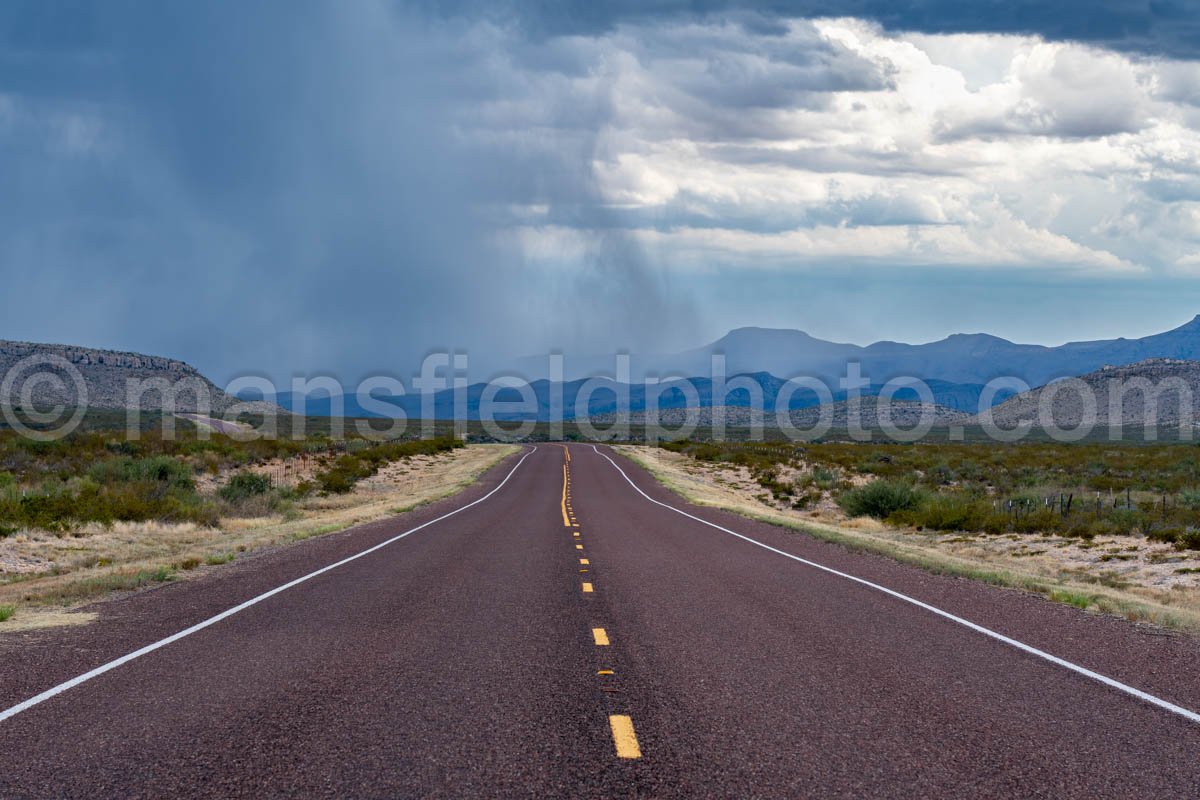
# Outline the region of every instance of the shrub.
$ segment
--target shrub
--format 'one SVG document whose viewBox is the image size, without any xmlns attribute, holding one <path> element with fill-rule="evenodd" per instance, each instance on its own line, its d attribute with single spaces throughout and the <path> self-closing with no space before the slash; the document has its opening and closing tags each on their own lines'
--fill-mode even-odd
<svg viewBox="0 0 1200 800">
<path fill-rule="evenodd" d="M 1144 516 L 1137 511 L 1132 509 L 1119 508 L 1113 509 L 1108 519 L 1112 524 L 1117 534 L 1122 535 L 1129 535 L 1138 530 Z"/>
<path fill-rule="evenodd" d="M 4 622 L 13 617 L 16 611 L 16 607 L 12 605 L 0 605 L 0 622 Z"/>
<path fill-rule="evenodd" d="M 250 497 L 265 495 L 271 490 L 271 482 L 269 477 L 248 471 L 243 471 L 232 475 L 227 484 L 220 489 L 218 493 L 221 498 L 232 503 L 240 502 Z"/>
<path fill-rule="evenodd" d="M 1179 533 L 1175 541 L 1176 547 L 1181 549 L 1200 550 L 1200 529 L 1193 528 L 1189 528 Z"/>
<path fill-rule="evenodd" d="M 897 512 L 898 521 L 933 530 L 944 531 L 972 531 L 983 530 L 989 527 L 989 518 L 993 513 L 991 503 L 956 493 L 926 495 L 922 497 L 919 505 L 910 510 Z"/>
<path fill-rule="evenodd" d="M 330 468 L 317 474 L 315 479 L 318 486 L 327 493 L 348 493 L 358 481 L 371 476 L 385 463 L 416 455 L 429 455 L 461 447 L 462 443 L 450 436 L 432 439 L 388 442 L 361 449 L 353 454 L 348 453 L 339 457 Z"/>
<path fill-rule="evenodd" d="M 372 474 L 361 459 L 351 455 L 345 455 L 340 457 L 330 469 L 319 473 L 316 477 L 317 482 L 323 491 L 330 493 L 344 494 L 352 490 L 357 481 Z"/>
<path fill-rule="evenodd" d="M 805 490 L 795 495 L 791 504 L 793 509 L 805 509 L 820 501 L 822 494 L 818 491 L 811 491 Z"/>
<path fill-rule="evenodd" d="M 837 474 L 833 471 L 829 469 L 821 467 L 815 467 L 812 473 L 812 478 L 813 482 L 819 489 L 826 490 L 831 490 L 836 487 L 838 480 Z"/>
<path fill-rule="evenodd" d="M 875 480 L 861 487 L 851 489 L 840 494 L 837 499 L 838 505 L 851 517 L 869 516 L 878 519 L 885 519 L 895 513 L 915 509 L 921 502 L 925 494 L 908 483 L 885 480 Z"/>
<path fill-rule="evenodd" d="M 193 489 L 194 485 L 191 466 L 176 458 L 168 456 L 156 456 L 150 458 L 138 459 L 123 457 L 105 460 L 93 465 L 88 471 L 88 476 L 94 481 L 101 484 L 130 483 L 141 481 L 157 482 L 173 488 L 184 489 Z"/>
</svg>

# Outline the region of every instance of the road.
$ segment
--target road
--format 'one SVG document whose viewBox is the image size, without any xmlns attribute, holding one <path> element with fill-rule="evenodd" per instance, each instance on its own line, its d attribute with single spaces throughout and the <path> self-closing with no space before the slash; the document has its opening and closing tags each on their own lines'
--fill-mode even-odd
<svg viewBox="0 0 1200 800">
<path fill-rule="evenodd" d="M 631 463 L 602 446 L 540 444 L 501 464 L 461 495 L 408 514 L 242 561 L 201 577 L 103 604 L 95 625 L 0 637 L 0 797 L 19 797 L 1090 797 L 1200 797 L 1200 723 L 1188 714 L 1200 707 L 1197 640 L 1049 603 L 1037 597 L 928 573 L 721 512 L 688 506 Z"/>
</svg>

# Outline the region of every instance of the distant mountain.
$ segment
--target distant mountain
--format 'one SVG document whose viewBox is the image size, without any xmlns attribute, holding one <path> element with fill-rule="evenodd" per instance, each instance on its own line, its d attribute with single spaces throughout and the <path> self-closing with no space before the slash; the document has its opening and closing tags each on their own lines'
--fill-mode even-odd
<svg viewBox="0 0 1200 800">
<path fill-rule="evenodd" d="M 945 426 L 966 421 L 970 415 L 940 405 L 923 403 L 910 400 L 893 400 L 886 403 L 876 397 L 863 397 L 853 401 L 843 400 L 832 404 L 825 409 L 825 420 L 833 429 L 846 428 L 852 413 L 856 414 L 859 424 L 868 429 L 878 429 L 881 425 L 882 409 L 887 408 L 891 424 L 906 430 L 927 422 L 935 426 Z M 715 407 L 670 409 L 659 413 L 658 424 L 667 428 L 675 428 L 685 424 L 694 425 L 702 429 L 711 428 L 714 418 L 723 419 L 728 427 L 748 427 L 755 424 L 773 428 L 778 424 L 774 413 L 762 414 L 745 407 L 733 406 L 713 406 Z M 793 409 L 789 412 L 791 423 L 803 430 L 813 430 L 822 421 L 819 406 Z M 612 424 L 620 420 L 636 427 L 644 426 L 648 417 L 643 410 L 628 415 L 602 414 L 592 417 L 592 423 L 601 426 Z"/>
<path fill-rule="evenodd" d="M 536 413 L 498 413 L 497 420 L 550 420 L 552 398 L 561 392 L 564 419 L 587 416 L 613 415 L 625 405 L 630 413 L 644 412 L 657 394 L 644 384 L 625 384 L 605 379 L 590 381 L 578 380 L 559 384 L 541 380 L 529 384 L 536 400 Z M 304 397 L 291 393 L 281 393 L 275 400 L 289 411 L 315 416 L 377 417 L 404 415 L 411 420 L 423 417 L 422 398 L 414 394 L 388 398 L 378 397 L 363 403 L 351 395 L 329 396 L 325 394 Z M 664 382 L 657 393 L 658 407 L 665 410 L 690 407 L 708 408 L 713 406 L 743 408 L 751 405 L 750 391 L 744 388 L 714 398 L 714 383 L 710 378 L 699 377 Z M 953 411 L 976 413 L 983 388 L 982 384 L 960 384 L 934 380 L 927 382 L 935 405 Z M 431 408 L 434 419 L 452 419 L 458 416 L 477 421 L 486 384 L 478 383 L 467 387 L 463 415 L 456 409 L 453 389 L 433 394 Z M 754 384 L 761 392 L 763 408 L 772 413 L 787 382 L 768 372 L 731 376 L 727 381 L 728 385 Z M 791 410 L 811 408 L 819 404 L 819 397 L 812 390 L 802 389 L 789 396 L 786 405 Z M 516 389 L 503 389 L 496 393 L 495 400 L 502 403 L 521 401 L 521 395 Z M 896 401 L 916 402 L 921 399 L 915 389 L 901 388 L 893 395 Z M 877 383 L 862 390 L 863 397 L 877 396 L 883 387 Z M 835 402 L 846 400 L 847 392 L 831 389 L 831 399 Z M 585 408 L 576 414 L 577 402 L 590 391 Z M 1000 392 L 996 397 L 996 403 L 1012 394 Z"/>
<path fill-rule="evenodd" d="M 0 385 L 7 390 L 7 396 L 0 396 L 0 405 L 23 406 L 22 389 L 28 387 L 35 407 L 57 406 L 76 407 L 80 405 L 81 393 L 69 371 L 60 365 L 65 361 L 81 376 L 87 407 L 98 409 L 124 409 L 129 404 L 128 389 L 131 381 L 164 380 L 177 388 L 175 411 L 184 412 L 204 411 L 198 400 L 201 395 L 208 394 L 211 413 L 222 413 L 235 404 L 244 402 L 220 389 L 194 368 L 182 361 L 158 356 L 64 345 L 6 341 L 0 341 Z M 161 392 L 149 391 L 142 397 L 141 406 L 146 411 L 158 411 L 164 408 Z M 43 380 L 29 381 L 30 377 L 39 372 L 57 376 L 58 382 Z M 264 403 L 254 410 L 281 409 Z"/>
<path fill-rule="evenodd" d="M 957 334 L 924 345 L 883 341 L 864 346 L 826 341 L 797 330 L 750 327 L 735 329 L 709 345 L 671 355 L 633 356 L 631 380 L 638 383 L 644 374 L 711 375 L 711 357 L 724 354 L 726 375 L 764 372 L 784 378 L 806 375 L 821 378 L 836 386 L 850 362 L 859 362 L 863 374 L 875 384 L 904 376 L 962 384 L 984 384 L 996 377 L 1017 377 L 1035 387 L 1061 377 L 1080 375 L 1108 365 L 1129 364 L 1151 358 L 1200 359 L 1200 315 L 1183 325 L 1167 332 L 1140 338 L 1073 342 L 1054 347 L 1016 343 L 988 334 Z M 612 374 L 615 359 L 590 356 L 578 359 L 566 358 L 567 377 L 574 379 L 605 371 Z M 545 378 L 546 359 L 528 358 L 517 365 L 528 374 Z"/>
<path fill-rule="evenodd" d="M 1060 381 L 1015 396 L 992 409 L 992 421 L 1001 428 L 1010 429 L 1025 421 L 1040 427 L 1039 410 L 1044 408 L 1052 423 L 1060 428 L 1072 429 L 1082 424 L 1103 426 L 1118 423 L 1124 426 L 1140 427 L 1153 422 L 1159 426 L 1195 422 L 1200 411 L 1200 361 L 1156 358 L 1118 367 L 1105 367 L 1069 381 Z M 1150 386 L 1157 403 L 1152 405 L 1153 418 L 1147 412 L 1146 393 L 1141 387 Z M 1090 402 L 1082 396 L 1086 392 L 1091 398 Z"/>
</svg>

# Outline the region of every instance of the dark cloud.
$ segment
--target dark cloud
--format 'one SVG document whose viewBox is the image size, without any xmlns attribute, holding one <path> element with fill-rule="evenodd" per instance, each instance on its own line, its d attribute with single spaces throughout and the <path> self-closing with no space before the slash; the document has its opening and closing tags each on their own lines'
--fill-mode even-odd
<svg viewBox="0 0 1200 800">
<path fill-rule="evenodd" d="M 889 95 L 896 65 L 864 56 L 792 17 L 859 15 L 893 30 L 1013 32 L 1076 39 L 1139 54 L 1196 56 L 1198 14 L 1192 4 L 1096 3 L 836 3 L 460 3 L 413 5 L 376 2 L 147 3 L 124 0 L 49 3 L 32 0 L 0 5 L 0 278 L 0 337 L 65 341 L 162 353 L 188 359 L 220 380 L 246 368 L 273 373 L 333 371 L 348 379 L 375 369 L 408 374 L 430 348 L 466 348 L 490 366 L 517 352 L 680 348 L 717 333 L 692 298 L 695 286 L 729 319 L 731 302 L 750 315 L 785 283 L 761 284 L 715 262 L 708 283 L 682 280 L 639 244 L 638 229 L 719 228 L 768 234 L 816 226 L 938 225 L 938 206 L 920 193 L 878 191 L 873 180 L 954 179 L 964 208 L 975 188 L 973 152 L 930 146 L 917 132 L 877 130 L 894 118 L 878 107 L 838 110 L 837 94 Z M 1030 85 L 1019 112 L 950 120 L 945 139 L 1026 136 L 1091 138 L 1141 128 L 1148 113 L 1119 92 L 1119 81 L 1065 60 L 1045 84 Z M 573 250 L 534 260 L 513 239 L 514 225 L 578 233 Z M 1194 181 L 1178 164 L 1145 187 L 1165 203 L 1195 197 Z M 1184 65 L 1166 73 L 1160 96 L 1194 110 L 1198 75 Z M 790 190 L 824 188 L 839 172 L 863 179 L 840 195 Z M 828 124 L 797 148 L 798 120 L 810 114 Z M 736 174 L 757 168 L 776 182 L 735 185 Z M 626 157 L 643 161 L 622 172 Z"/>
<path fill-rule="evenodd" d="M 457 20 L 439 21 L 381 4 L 263 3 L 239 5 L 114 3 L 10 4 L 0 11 L 0 62 L 21 67 L 0 74 L 0 153 L 7 189 L 0 197 L 0 265 L 8 290 L 0 300 L 4 336 L 139 349 L 187 358 L 220 378 L 237 371 L 336 371 L 348 380 L 365 371 L 411 372 L 429 348 L 468 348 L 485 366 L 510 353 L 566 346 L 632 345 L 657 339 L 664 320 L 678 309 L 632 241 L 614 233 L 599 244 L 578 276 L 566 265 L 550 303 L 520 254 L 495 242 L 504 204 L 573 202 L 588 210 L 597 205 L 590 172 L 606 102 L 602 91 L 591 108 L 547 106 L 508 131 L 483 119 L 489 104 L 504 103 L 513 91 L 496 69 L 508 56 L 487 30 Z M 541 55 L 570 65 L 566 49 Z"/>
<path fill-rule="evenodd" d="M 516 19 L 535 35 L 594 34 L 610 30 L 621 23 L 748 13 L 749 29 L 760 30 L 774 18 L 856 17 L 874 20 L 888 30 L 933 33 L 1004 33 L 1038 35 L 1051 40 L 1075 40 L 1122 51 L 1189 59 L 1200 57 L 1200 4 L 1193 0 L 1076 0 L 1048 3 L 1041 0 L 919 0 L 907 2 L 888 0 L 662 0 L 617 0 L 603 3 L 545 0 L 498 2 L 491 0 L 464 0 L 460 2 L 431 2 L 424 5 L 445 14 L 489 14 L 498 19 Z"/>
</svg>

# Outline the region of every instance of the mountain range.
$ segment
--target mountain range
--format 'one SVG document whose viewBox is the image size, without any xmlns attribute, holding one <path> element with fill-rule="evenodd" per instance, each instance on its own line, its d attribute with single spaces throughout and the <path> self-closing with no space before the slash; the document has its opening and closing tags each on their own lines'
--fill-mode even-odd
<svg viewBox="0 0 1200 800">
<path fill-rule="evenodd" d="M 1129 364 L 1151 358 L 1200 359 L 1200 314 L 1180 327 L 1141 338 L 1070 342 L 1059 346 L 1021 344 L 984 333 L 955 334 L 934 342 L 916 345 L 883 340 L 866 346 L 822 340 L 799 330 L 746 327 L 735 329 L 708 345 L 674 354 L 631 357 L 631 380 L 638 382 L 646 375 L 710 376 L 713 356 L 724 355 L 726 375 L 766 372 L 784 379 L 804 375 L 821 378 L 836 386 L 850 362 L 859 362 L 862 374 L 877 385 L 902 376 L 960 384 L 984 384 L 997 377 L 1017 377 L 1034 388 L 1061 377 L 1082 375 L 1108 365 Z M 566 381 L 597 374 L 613 375 L 614 356 L 588 356 L 575 359 L 566 357 Z M 547 359 L 530 357 L 518 360 L 516 372 L 539 378 L 546 377 Z"/>
<path fill-rule="evenodd" d="M 628 391 L 630 413 L 645 410 L 645 375 L 685 375 L 696 390 L 699 406 L 725 405 L 744 408 L 748 399 L 745 392 L 713 403 L 711 369 L 713 356 L 724 356 L 726 375 L 747 377 L 761 387 L 768 407 L 772 409 L 784 378 L 802 376 L 818 377 L 831 387 L 834 402 L 845 399 L 846 393 L 837 389 L 850 364 L 857 363 L 864 378 L 871 381 L 863 396 L 877 395 L 885 381 L 907 378 L 922 378 L 931 391 L 934 403 L 952 410 L 976 413 L 985 383 L 997 377 L 1014 377 L 1036 388 L 1059 378 L 1086 374 L 1108 366 L 1126 365 L 1154 358 L 1200 360 L 1200 314 L 1180 327 L 1142 338 L 1072 342 L 1058 346 L 1020 344 L 987 334 L 955 334 L 933 343 L 912 344 L 884 341 L 865 346 L 823 340 L 798 330 L 748 327 L 736 329 L 708 345 L 672 355 L 631 356 L 630 384 L 613 381 L 614 356 L 593 356 L 564 360 L 569 379 L 557 385 L 545 379 L 546 360 L 530 357 L 517 360 L 516 374 L 541 377 L 530 382 L 538 405 L 537 420 L 548 418 L 551 395 L 561 387 L 566 419 L 574 416 L 575 401 L 588 375 L 608 375 L 586 405 L 588 416 L 616 413 L 618 395 Z M 347 415 L 378 416 L 380 411 L 365 409 L 349 396 L 336 401 L 320 397 L 308 399 L 307 413 L 327 416 L 338 402 L 343 402 Z M 434 416 L 445 419 L 454 416 L 453 393 L 449 389 L 434 396 Z M 660 408 L 677 409 L 688 404 L 682 393 L 668 391 L 673 382 L 664 381 Z M 388 400 L 411 418 L 420 416 L 420 398 L 413 395 Z M 483 382 L 468 387 L 466 417 L 477 418 Z M 817 402 L 812 392 L 800 392 L 787 405 L 792 409 L 810 407 Z M 300 399 L 285 393 L 277 401 L 288 410 L 296 410 Z M 1005 389 L 992 396 L 991 405 L 1002 403 L 1016 393 Z M 898 400 L 918 400 L 914 391 L 902 390 L 895 395 Z M 499 400 L 520 399 L 514 389 L 500 392 Z M 525 414 L 511 414 L 496 418 L 526 418 Z"/>
<path fill-rule="evenodd" d="M 656 394 L 644 384 L 626 384 L 603 378 L 554 383 L 544 379 L 529 384 L 536 403 L 536 412 L 501 412 L 494 415 L 495 419 L 548 421 L 552 415 L 552 398 L 560 392 L 564 419 L 612 415 L 621 412 L 623 404 L 633 413 L 644 411 Z M 376 402 L 366 403 L 351 395 L 330 396 L 324 394 L 305 397 L 285 391 L 277 396 L 276 402 L 289 411 L 314 416 L 377 417 L 398 415 L 387 407 L 394 407 L 408 419 L 423 417 L 422 398 L 417 394 L 373 398 Z M 749 388 L 741 388 L 714 402 L 714 381 L 704 377 L 665 381 L 657 390 L 659 409 L 670 410 L 697 407 L 727 406 L 733 408 L 745 408 L 752 404 Z M 978 411 L 982 384 L 960 384 L 933 380 L 927 382 L 936 405 L 971 414 Z M 762 406 L 769 411 L 775 409 L 786 381 L 768 373 L 731 376 L 726 382 L 730 385 L 757 385 L 762 395 Z M 456 415 L 454 391 L 449 389 L 434 393 L 431 406 L 434 419 L 453 419 Z M 477 420 L 486 384 L 476 383 L 466 387 L 464 407 L 466 419 Z M 802 389 L 785 398 L 784 406 L 793 411 L 817 406 L 821 400 L 813 390 Z M 493 399 L 500 403 L 520 402 L 521 396 L 516 389 L 500 389 Z M 893 396 L 898 401 L 917 401 L 921 399 L 914 389 L 900 388 Z M 882 384 L 874 384 L 860 390 L 865 398 L 880 394 Z M 847 391 L 830 389 L 831 400 L 836 403 L 847 399 Z M 1012 396 L 1011 390 L 997 393 L 994 403 Z"/>
<path fill-rule="evenodd" d="M 537 411 L 499 413 L 496 419 L 548 419 L 561 394 L 564 419 L 574 418 L 577 403 L 587 416 L 643 411 L 656 392 L 642 381 L 646 375 L 688 376 L 686 380 L 665 381 L 657 389 L 660 409 L 721 406 L 744 407 L 750 404 L 750 392 L 743 390 L 721 396 L 710 376 L 711 358 L 724 355 L 726 374 L 762 392 L 765 408 L 774 409 L 787 378 L 802 376 L 818 377 L 830 387 L 834 403 L 847 399 L 839 381 L 853 362 L 870 382 L 863 395 L 877 396 L 886 380 L 922 378 L 932 393 L 933 403 L 954 411 L 977 413 L 984 384 L 996 377 L 1016 377 L 1037 388 L 1061 377 L 1084 375 L 1109 366 L 1118 367 L 1150 359 L 1200 360 L 1200 315 L 1180 327 L 1143 338 L 1074 342 L 1055 347 L 1021 344 L 985 334 L 955 334 L 939 341 L 916 345 L 885 341 L 863 346 L 822 340 L 795 329 L 738 328 L 708 345 L 674 354 L 635 358 L 628 384 L 611 380 L 613 357 L 568 361 L 569 380 L 553 383 L 543 378 L 531 382 Z M 30 355 L 62 357 L 84 376 L 92 407 L 122 408 L 126 401 L 124 389 L 126 379 L 194 379 L 211 391 L 214 413 L 236 402 L 187 364 L 167 358 L 62 345 L 0 342 L 0 377 Z M 340 412 L 348 416 L 423 416 L 422 398 L 417 393 L 360 403 L 352 396 L 299 396 L 284 392 L 274 399 L 284 408 L 322 417 Z M 432 397 L 432 415 L 442 420 L 457 415 L 453 390 L 443 390 Z M 466 389 L 465 417 L 476 420 L 487 384 L 477 382 Z M 819 402 L 813 391 L 801 390 L 782 403 L 792 410 L 810 408 Z M 38 402 L 73 404 L 49 383 L 36 386 Z M 501 389 L 495 399 L 502 403 L 521 399 L 516 389 Z M 522 359 L 516 373 L 537 376 L 532 359 Z M 906 402 L 920 399 L 912 389 L 901 389 L 894 398 Z M 992 405 L 1006 401 L 1015 393 L 1007 390 L 992 397 Z M 177 411 L 193 411 L 194 401 L 185 395 Z M 0 404 L 20 404 L 14 385 L 11 397 L 0 397 Z M 585 380 L 589 362 L 594 373 L 611 377 Z M 259 400 L 251 394 L 241 400 Z"/>
<path fill-rule="evenodd" d="M 551 419 L 554 392 L 562 395 L 563 420 L 580 416 L 601 416 L 617 414 L 625 404 L 631 413 L 646 410 L 648 398 L 653 399 L 656 393 L 643 384 L 625 384 L 602 378 L 591 380 L 574 380 L 557 383 L 537 379 L 531 384 L 536 406 L 534 413 L 503 411 L 493 415 L 496 420 L 534 420 L 544 422 Z M 311 416 L 396 416 L 391 405 L 410 420 L 422 417 L 421 396 L 375 397 L 373 403 L 362 403 L 352 395 L 337 396 L 319 395 L 304 397 L 292 392 L 281 392 L 275 401 L 293 413 Z M 713 399 L 714 381 L 708 377 L 665 381 L 658 388 L 659 409 L 707 408 L 714 407 L 747 408 L 751 404 L 750 389 L 727 392 L 727 397 Z M 983 384 L 953 384 L 943 380 L 926 381 L 937 405 L 972 415 L 978 410 Z M 757 385 L 762 394 L 762 407 L 769 411 L 775 409 L 786 381 L 764 372 L 728 377 L 727 385 Z M 447 420 L 456 417 L 454 390 L 434 392 L 432 407 L 434 419 Z M 487 384 L 468 385 L 463 405 L 467 420 L 478 420 L 480 406 Z M 810 409 L 821 402 L 815 391 L 803 389 L 784 399 L 787 410 Z M 514 389 L 502 389 L 494 397 L 500 404 L 521 402 L 521 393 Z M 896 401 L 919 401 L 918 391 L 903 387 L 893 395 Z M 862 389 L 863 397 L 876 397 L 882 388 L 882 384 L 873 384 Z M 846 401 L 847 391 L 829 391 L 834 403 Z M 995 403 L 1014 395 L 1010 390 L 996 393 Z M 582 396 L 582 413 L 575 413 Z"/>
</svg>

